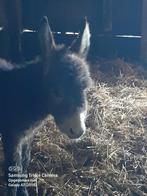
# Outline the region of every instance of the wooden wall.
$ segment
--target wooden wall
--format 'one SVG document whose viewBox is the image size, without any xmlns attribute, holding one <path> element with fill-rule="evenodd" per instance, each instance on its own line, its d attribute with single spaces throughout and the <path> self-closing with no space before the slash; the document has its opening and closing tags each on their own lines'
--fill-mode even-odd
<svg viewBox="0 0 147 196">
<path fill-rule="evenodd" d="M 48 15 L 49 22 L 51 27 L 54 32 L 60 31 L 63 34 L 60 35 L 56 35 L 57 42 L 64 42 L 68 45 L 76 36 L 66 35 L 64 33 L 67 32 L 78 32 L 81 26 L 81 22 L 86 15 L 89 22 L 92 35 L 92 50 L 91 54 L 94 54 L 95 56 L 110 57 L 116 56 L 130 58 L 136 60 L 140 60 L 140 38 L 136 39 L 132 38 L 119 38 L 115 35 L 141 35 L 142 8 L 143 0 L 76 0 L 72 1 L 68 0 L 20 0 L 22 4 L 21 10 L 22 20 L 22 28 L 37 30 L 40 20 L 44 15 Z M 3 7 L 5 1 L 10 2 L 15 2 L 19 0 L 0 0 L 0 26 L 4 26 L 6 19 Z M 35 33 L 33 38 L 32 34 L 28 34 L 23 36 L 23 40 L 25 40 L 23 46 L 24 49 L 30 48 L 30 40 L 34 43 L 33 39 L 37 39 Z M 28 55 L 29 53 L 27 50 L 26 52 Z M 0 56 L 1 54 L 1 48 L 0 50 Z"/>
</svg>

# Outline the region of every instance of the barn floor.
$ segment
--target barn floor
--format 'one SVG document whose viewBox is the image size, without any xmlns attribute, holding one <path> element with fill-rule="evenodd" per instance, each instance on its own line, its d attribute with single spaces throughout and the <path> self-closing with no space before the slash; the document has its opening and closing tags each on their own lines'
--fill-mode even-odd
<svg viewBox="0 0 147 196">
<path fill-rule="evenodd" d="M 147 195 L 147 73 L 140 67 L 127 63 L 120 59 L 109 61 L 101 59 L 91 66 L 92 75 L 94 82 L 94 86 L 88 91 L 89 109 L 89 113 L 86 124 L 88 128 L 86 133 L 82 140 L 74 142 L 70 140 L 65 136 L 60 133 L 51 117 L 36 134 L 33 143 L 32 158 L 29 170 L 30 173 L 46 173 L 47 177 L 38 177 L 37 181 L 38 187 L 29 189 L 30 195 L 49 196 L 96 196 L 109 195 L 111 196 L 130 195 L 138 196 L 143 195 Z M 3 160 L 2 146 L 0 146 L 0 175 L 0 195 L 4 195 L 5 189 L 2 170 Z"/>
</svg>

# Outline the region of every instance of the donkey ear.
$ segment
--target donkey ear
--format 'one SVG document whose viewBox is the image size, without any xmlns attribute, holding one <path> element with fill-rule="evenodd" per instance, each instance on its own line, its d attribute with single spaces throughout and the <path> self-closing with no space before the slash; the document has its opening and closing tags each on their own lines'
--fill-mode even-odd
<svg viewBox="0 0 147 196">
<path fill-rule="evenodd" d="M 45 74 L 47 74 L 49 69 L 49 67 L 50 61 L 49 63 L 50 57 L 52 52 L 56 46 L 54 39 L 54 37 L 52 33 L 51 29 L 49 25 L 47 16 L 44 16 L 41 21 L 40 27 L 38 32 L 39 36 L 40 45 L 41 49 L 41 53 L 42 59 L 44 63 L 44 65 L 43 69 Z"/>
<path fill-rule="evenodd" d="M 90 47 L 90 39 L 91 35 L 90 33 L 89 22 L 88 24 L 87 20 L 85 16 L 84 24 L 82 30 L 79 34 L 78 36 L 73 42 L 69 48 L 72 51 L 79 54 L 82 58 L 86 58 Z"/>
<path fill-rule="evenodd" d="M 39 30 L 39 39 L 42 52 L 49 53 L 47 52 L 51 52 L 49 51 L 55 47 L 55 45 L 54 37 L 51 30 L 51 29 L 49 25 L 47 16 L 44 16 L 41 21 L 40 27 Z"/>
</svg>

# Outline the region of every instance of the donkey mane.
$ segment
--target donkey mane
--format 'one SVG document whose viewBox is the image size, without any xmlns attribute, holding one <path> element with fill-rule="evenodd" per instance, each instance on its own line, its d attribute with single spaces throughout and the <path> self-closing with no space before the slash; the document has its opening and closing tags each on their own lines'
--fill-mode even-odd
<svg viewBox="0 0 147 196">
<path fill-rule="evenodd" d="M 23 62 L 19 64 L 16 64 L 6 60 L 7 59 L 0 58 L 0 72 L 5 71 L 10 71 L 20 69 L 26 68 L 27 66 L 34 65 L 40 63 L 41 63 L 41 59 L 40 56 L 36 56 L 33 60 Z"/>
<path fill-rule="evenodd" d="M 13 64 L 9 62 L 4 59 L 0 59 L 0 71 L 10 71 L 14 69 L 15 68 L 15 64 L 14 66 Z"/>
<path fill-rule="evenodd" d="M 67 61 L 70 61 L 72 66 L 72 69 L 75 69 L 75 71 L 77 75 L 77 79 L 79 79 L 76 81 L 81 83 L 83 88 L 89 88 L 87 87 L 91 86 L 92 82 L 90 74 L 89 67 L 88 63 L 86 62 L 84 58 L 82 58 L 76 54 L 74 53 L 68 53 L 65 57 Z"/>
</svg>

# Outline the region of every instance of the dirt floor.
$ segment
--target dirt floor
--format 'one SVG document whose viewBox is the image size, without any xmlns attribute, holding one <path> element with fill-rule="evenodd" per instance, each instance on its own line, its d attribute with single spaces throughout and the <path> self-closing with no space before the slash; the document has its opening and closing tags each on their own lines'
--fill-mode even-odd
<svg viewBox="0 0 147 196">
<path fill-rule="evenodd" d="M 29 189 L 30 195 L 49 196 L 103 196 L 143 196 L 147 195 L 147 73 L 138 65 L 127 63 L 120 59 L 109 61 L 101 59 L 91 66 L 91 74 L 94 81 L 93 87 L 88 90 L 89 111 L 86 123 L 87 127 L 87 131 L 81 140 L 75 141 L 71 141 L 64 135 L 60 133 L 56 126 L 51 116 L 41 129 L 36 132 L 35 137 L 33 141 L 32 158 L 29 170 L 30 173 L 44 173 L 47 177 L 37 177 L 37 187 Z M 1 171 L 0 182 L 0 195 L 2 195 L 5 188 L 2 169 L 4 159 L 1 155 L 0 167 Z M 2 146 L 0 146 L 1 154 L 2 156 Z"/>
</svg>

